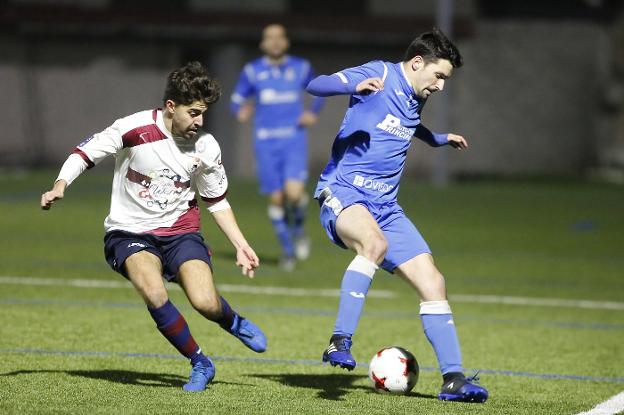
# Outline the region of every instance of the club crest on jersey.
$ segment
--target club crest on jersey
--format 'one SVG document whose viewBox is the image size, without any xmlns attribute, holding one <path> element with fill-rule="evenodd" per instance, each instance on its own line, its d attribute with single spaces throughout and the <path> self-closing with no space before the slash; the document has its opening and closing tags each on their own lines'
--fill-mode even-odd
<svg viewBox="0 0 624 415">
<path fill-rule="evenodd" d="M 401 125 L 401 120 L 397 117 L 396 117 L 388 113 L 382 122 L 378 123 L 376 127 L 392 134 L 403 139 L 410 140 L 414 134 L 416 128 L 408 128 Z"/>
</svg>

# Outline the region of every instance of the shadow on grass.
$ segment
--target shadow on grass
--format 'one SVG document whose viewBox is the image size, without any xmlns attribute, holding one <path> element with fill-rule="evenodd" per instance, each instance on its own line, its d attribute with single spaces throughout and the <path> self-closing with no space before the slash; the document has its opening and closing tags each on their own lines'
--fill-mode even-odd
<svg viewBox="0 0 624 415">
<path fill-rule="evenodd" d="M 62 373 L 73 376 L 102 380 L 106 380 L 117 383 L 135 385 L 146 385 L 160 387 L 181 387 L 187 382 L 186 378 L 179 375 L 152 373 L 146 373 L 123 370 L 19 370 L 11 372 L 0 374 L 0 376 L 12 376 L 34 374 L 47 374 Z"/>
<path fill-rule="evenodd" d="M 355 382 L 368 377 L 364 375 L 330 374 L 258 374 L 254 375 L 249 375 L 257 378 L 266 379 L 281 383 L 287 386 L 319 390 L 317 396 L 322 399 L 331 400 L 341 400 L 343 396 L 350 391 L 359 390 L 364 390 L 371 393 L 376 393 L 372 387 L 354 384 Z M 411 392 L 405 397 L 412 397 L 428 399 L 437 399 L 437 396 Z"/>
<path fill-rule="evenodd" d="M 161 387 L 176 387 L 181 388 L 187 381 L 186 377 L 179 375 L 156 373 L 147 373 L 123 370 L 21 370 L 0 374 L 0 376 L 13 376 L 35 374 L 53 374 L 57 373 L 92 379 L 103 380 L 122 384 Z M 252 385 L 227 382 L 214 381 L 210 384 L 225 384 L 241 386 L 254 386 Z"/>
<path fill-rule="evenodd" d="M 351 390 L 359 390 L 357 389 L 369 390 L 364 386 L 354 385 L 355 382 L 367 377 L 360 375 L 330 374 L 325 375 L 313 374 L 259 374 L 255 375 L 248 375 L 258 378 L 267 379 L 281 383 L 287 386 L 303 388 L 318 389 L 318 397 L 327 400 L 339 400 L 347 393 Z"/>
</svg>

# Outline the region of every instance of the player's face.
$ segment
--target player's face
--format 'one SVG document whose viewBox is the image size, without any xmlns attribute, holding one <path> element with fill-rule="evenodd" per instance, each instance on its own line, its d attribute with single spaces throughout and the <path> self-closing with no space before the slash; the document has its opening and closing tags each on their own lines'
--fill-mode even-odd
<svg viewBox="0 0 624 415">
<path fill-rule="evenodd" d="M 260 45 L 261 50 L 272 59 L 279 59 L 283 57 L 289 46 L 289 41 L 286 35 L 286 31 L 284 27 L 280 25 L 268 25 L 263 31 L 263 36 Z"/>
<path fill-rule="evenodd" d="M 167 108 L 172 114 L 172 121 L 171 132 L 174 137 L 180 137 L 186 139 L 191 139 L 196 137 L 199 131 L 199 129 L 203 124 L 203 113 L 207 110 L 207 106 L 204 102 L 196 101 L 188 105 L 176 104 L 172 101 L 167 101 Z"/>
<path fill-rule="evenodd" d="M 421 98 L 427 98 L 435 92 L 442 91 L 446 80 L 451 76 L 453 68 L 452 64 L 447 59 L 439 59 L 435 61 L 426 62 L 419 56 L 417 56 L 409 61 L 411 71 L 407 71 L 410 80 L 417 96 Z"/>
</svg>

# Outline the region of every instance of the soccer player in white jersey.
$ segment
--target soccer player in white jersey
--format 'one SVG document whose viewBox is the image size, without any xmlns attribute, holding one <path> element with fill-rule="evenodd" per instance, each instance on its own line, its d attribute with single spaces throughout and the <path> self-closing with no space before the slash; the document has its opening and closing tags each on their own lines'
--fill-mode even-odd
<svg viewBox="0 0 624 415">
<path fill-rule="evenodd" d="M 254 114 L 254 152 L 256 159 L 256 170 L 261 193 L 268 196 L 268 214 L 282 250 L 281 267 L 289 271 L 295 267 L 295 259 L 303 260 L 309 256 L 310 244 L 304 229 L 304 223 L 308 198 L 304 189 L 307 178 L 307 129 L 315 123 L 324 100 L 318 97 L 313 99 L 309 109 L 304 108 L 305 87 L 314 76 L 310 63 L 303 58 L 286 54 L 289 47 L 289 41 L 284 26 L 272 23 L 263 29 L 260 47 L 265 55 L 245 64 L 231 98 L 231 109 L 240 122 L 247 122 Z"/>
<path fill-rule="evenodd" d="M 160 332 L 191 364 L 190 380 L 182 389 L 189 391 L 202 391 L 215 376 L 215 366 L 194 340 L 184 318 L 169 299 L 162 277 L 180 285 L 193 307 L 204 317 L 217 323 L 255 352 L 266 351 L 266 337 L 258 327 L 234 311 L 217 290 L 214 283 L 210 252 L 200 233 L 200 214 L 195 195 L 195 187 L 219 227 L 236 249 L 236 263 L 245 275 L 252 278 L 260 260 L 241 232 L 226 197 L 228 181 L 221 159 L 220 147 L 213 136 L 202 131 L 203 114 L 220 96 L 220 87 L 199 62 L 191 62 L 169 74 L 164 95 L 164 108 L 139 112 L 117 120 L 111 126 L 81 142 L 64 164 L 52 188 L 41 196 L 41 207 L 45 210 L 64 197 L 65 190 L 79 175 L 112 154 L 116 157 L 110 212 L 105 221 L 105 257 L 110 266 L 129 280 L 143 299 Z"/>
<path fill-rule="evenodd" d="M 467 141 L 461 135 L 433 133 L 421 124 L 420 114 L 430 94 L 442 90 L 453 69 L 462 66 L 462 58 L 457 48 L 438 29 L 420 35 L 410 44 L 402 61 L 397 63 L 375 61 L 353 68 L 346 69 L 329 76 L 320 76 L 311 81 L 307 88 L 310 93 L 320 96 L 347 94 L 351 95 L 348 109 L 333 145 L 331 158 L 318 183 L 315 195 L 321 206 L 320 218 L 330 239 L 339 246 L 355 251 L 356 256 L 347 268 L 342 281 L 339 310 L 329 347 L 323 354 L 323 361 L 351 370 L 357 365 L 350 351 L 353 336 L 364 305 L 365 298 L 376 270 L 380 267 L 403 278 L 421 296 L 420 315 L 425 333 L 436 354 L 444 381 L 438 398 L 445 400 L 484 402 L 488 396 L 487 390 L 476 383 L 474 378 L 466 378 L 463 371 L 459 342 L 447 297 L 444 277 L 436 267 L 428 245 L 397 203 L 399 182 L 413 136 L 433 146 L 450 145 L 458 149 L 467 148 Z"/>
</svg>

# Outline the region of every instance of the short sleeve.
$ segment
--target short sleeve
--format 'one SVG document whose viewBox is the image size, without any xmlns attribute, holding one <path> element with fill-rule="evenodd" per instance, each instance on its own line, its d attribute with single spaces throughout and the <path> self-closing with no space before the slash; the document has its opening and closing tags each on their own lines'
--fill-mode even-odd
<svg viewBox="0 0 624 415">
<path fill-rule="evenodd" d="M 212 135 L 208 134 L 200 138 L 196 144 L 196 150 L 197 156 L 200 161 L 199 165 L 194 174 L 195 183 L 200 196 L 205 201 L 209 203 L 215 203 L 225 198 L 228 187 L 228 179 L 222 162 L 220 149 L 219 145 Z"/>
</svg>

